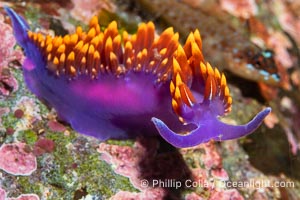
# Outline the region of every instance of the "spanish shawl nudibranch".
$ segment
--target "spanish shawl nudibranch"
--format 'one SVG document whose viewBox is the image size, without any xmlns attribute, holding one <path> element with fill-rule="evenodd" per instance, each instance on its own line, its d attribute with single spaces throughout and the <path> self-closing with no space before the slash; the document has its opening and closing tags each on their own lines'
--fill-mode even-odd
<svg viewBox="0 0 300 200">
<path fill-rule="evenodd" d="M 142 23 L 139 27 L 136 34 L 130 36 L 125 30 L 122 35 L 118 33 L 116 21 L 111 22 L 105 30 L 101 32 L 97 17 L 92 18 L 89 25 L 89 29 L 86 33 L 79 26 L 75 33 L 70 35 L 53 37 L 31 32 L 25 20 L 11 9 L 6 7 L 6 11 L 11 18 L 15 36 L 20 46 L 24 49 L 26 56 L 23 66 L 24 78 L 29 89 L 40 99 L 45 101 L 51 106 L 55 108 L 60 118 L 67 122 L 78 132 L 104 140 L 111 138 L 118 139 L 132 138 L 140 134 L 152 136 L 158 133 L 168 142 L 176 147 L 189 147 L 212 140 L 227 140 L 242 137 L 254 131 L 271 110 L 267 108 L 262 111 L 251 121 L 247 124 L 237 126 L 226 124 L 218 120 L 218 116 L 223 116 L 231 110 L 232 99 L 230 95 L 225 76 L 209 64 L 205 63 L 202 53 L 202 43 L 198 29 L 190 34 L 182 47 L 178 41 L 178 33 L 174 33 L 172 28 L 166 29 L 160 36 L 156 37 L 154 24 L 150 22 L 146 24 Z"/>
</svg>

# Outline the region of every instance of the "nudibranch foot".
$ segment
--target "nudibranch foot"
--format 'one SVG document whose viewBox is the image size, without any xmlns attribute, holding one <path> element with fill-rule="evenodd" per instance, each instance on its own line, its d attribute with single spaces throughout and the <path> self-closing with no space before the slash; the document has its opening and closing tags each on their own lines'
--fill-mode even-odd
<svg viewBox="0 0 300 200">
<path fill-rule="evenodd" d="M 251 121 L 244 125 L 232 125 L 226 124 L 222 122 L 217 119 L 211 119 L 208 121 L 199 122 L 199 124 L 197 128 L 189 133 L 185 134 L 179 134 L 175 133 L 171 130 L 168 127 L 164 122 L 159 119 L 153 117 L 152 120 L 158 130 L 160 135 L 168 142 L 174 146 L 180 148 L 185 148 L 195 146 L 199 144 L 207 142 L 211 140 L 219 141 L 223 141 L 228 140 L 239 138 L 247 135 L 251 133 L 257 129 L 260 125 L 265 117 L 271 112 L 271 108 L 268 107 L 263 110 L 254 117 Z"/>
<path fill-rule="evenodd" d="M 30 31 L 29 27 L 25 20 L 11 9 L 6 7 L 6 11 L 11 18 L 15 36 L 20 46 L 24 49 L 26 56 L 23 66 L 23 73 L 26 84 L 30 91 L 57 111 L 58 116 L 80 133 L 95 137 L 101 140 L 133 138 L 141 134 L 149 136 L 161 135 L 164 139 L 177 147 L 189 147 L 212 139 L 221 140 L 239 138 L 254 131 L 260 124 L 265 116 L 271 111 L 268 107 L 247 124 L 242 126 L 235 126 L 222 123 L 217 119 L 231 111 L 232 100 L 226 81 L 225 75 L 205 61 L 202 52 L 202 44 L 200 33 L 197 29 L 189 35 L 186 42 L 182 47 L 179 43 L 179 35 L 170 28 L 163 31 L 159 36 L 155 36 L 155 27 L 152 22 L 141 23 L 136 34 L 130 35 L 125 31 L 120 35 L 116 21 L 111 22 L 103 32 L 96 16 L 91 19 L 87 32 L 78 26 L 75 33 L 63 36 L 52 36 Z M 185 135 L 178 135 L 170 130 L 180 133 L 188 133 Z"/>
</svg>

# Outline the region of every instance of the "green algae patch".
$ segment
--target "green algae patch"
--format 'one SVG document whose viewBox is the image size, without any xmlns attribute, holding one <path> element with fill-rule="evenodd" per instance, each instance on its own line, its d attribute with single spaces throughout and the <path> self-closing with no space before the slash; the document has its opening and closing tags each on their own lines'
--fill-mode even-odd
<svg viewBox="0 0 300 200">
<path fill-rule="evenodd" d="M 33 146 L 37 140 L 38 138 L 37 134 L 33 131 L 29 129 L 28 130 L 22 131 L 21 130 L 18 134 L 18 137 L 17 137 L 19 141 L 25 141 L 26 143 L 27 144 L 31 146 Z"/>
<path fill-rule="evenodd" d="M 128 146 L 132 147 L 133 146 L 135 141 L 133 140 L 117 140 L 109 139 L 111 140 L 107 140 L 106 143 L 112 145 L 124 146 Z"/>
<path fill-rule="evenodd" d="M 89 194 L 98 195 L 102 196 L 105 199 L 109 198 L 120 190 L 129 191 L 137 191 L 131 184 L 128 178 L 115 174 L 108 163 L 99 160 L 99 154 L 93 154 L 88 157 L 86 161 L 79 165 L 77 171 L 79 175 L 83 175 L 80 182 L 82 188 L 86 188 L 86 189 Z"/>
<path fill-rule="evenodd" d="M 38 195 L 39 196 L 41 195 L 42 187 L 41 183 L 35 182 L 38 180 L 34 180 L 31 176 L 19 176 L 17 180 L 17 181 L 20 186 L 23 193 L 28 193 L 26 194 L 33 193 L 34 193 Z"/>
<path fill-rule="evenodd" d="M 14 117 L 14 116 L 13 112 L 9 112 L 9 113 L 3 116 L 2 117 L 2 125 L 7 128 L 8 127 L 15 127 L 15 126 L 18 121 L 18 119 Z"/>
<path fill-rule="evenodd" d="M 55 133 L 50 131 L 46 133 L 46 138 L 54 141 L 55 145 L 55 149 L 53 153 L 42 156 L 38 161 L 42 170 L 41 174 L 44 184 L 48 184 L 58 189 L 57 192 L 63 198 L 73 197 L 77 190 L 85 190 L 89 195 L 98 196 L 105 199 L 110 197 L 120 190 L 133 191 L 137 191 L 131 184 L 128 178 L 122 176 L 115 173 L 111 167 L 105 162 L 100 160 L 100 156 L 96 149 L 96 144 L 92 145 L 94 138 L 92 141 L 71 131 L 67 135 L 60 133 Z"/>
<path fill-rule="evenodd" d="M 117 21 L 119 26 L 121 27 L 121 31 L 127 30 L 126 31 L 131 34 L 135 34 L 136 33 L 138 28 L 138 24 L 140 23 L 140 20 L 137 18 L 127 14 L 128 13 L 125 13 L 120 10 L 119 11 L 114 13 L 109 11 L 105 9 L 103 9 L 98 15 L 100 25 L 101 25 L 103 31 L 103 28 L 108 26 L 112 21 Z"/>
</svg>

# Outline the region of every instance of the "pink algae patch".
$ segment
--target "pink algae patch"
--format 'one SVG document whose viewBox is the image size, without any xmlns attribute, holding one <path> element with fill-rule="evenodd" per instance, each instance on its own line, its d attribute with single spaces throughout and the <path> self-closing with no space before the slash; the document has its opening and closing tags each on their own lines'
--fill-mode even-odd
<svg viewBox="0 0 300 200">
<path fill-rule="evenodd" d="M 194 192 L 190 193 L 185 196 L 185 200 L 205 200 L 203 198 L 198 195 Z"/>
<path fill-rule="evenodd" d="M 6 191 L 0 187 L 0 200 L 39 200 L 40 198 L 35 194 L 23 194 L 16 198 L 7 198 L 6 195 Z"/>
<path fill-rule="evenodd" d="M 139 161 L 140 157 L 146 154 L 145 150 L 141 144 L 137 143 L 136 143 L 134 148 L 127 146 L 123 146 L 111 145 L 104 143 L 100 143 L 98 150 L 99 153 L 101 153 L 101 159 L 105 161 L 110 164 L 113 164 L 115 167 L 115 172 L 119 174 L 127 177 L 130 178 L 131 183 L 137 188 L 139 189 L 143 189 L 145 188 L 141 187 L 139 176 Z"/>
<path fill-rule="evenodd" d="M 150 139 L 148 144 L 152 144 L 150 150 L 146 148 L 139 142 L 135 142 L 134 147 L 112 145 L 104 143 L 100 143 L 99 148 L 97 149 L 100 154 L 101 152 L 101 159 L 114 166 L 114 171 L 119 174 L 128 177 L 135 188 L 139 189 L 142 192 L 133 192 L 121 191 L 114 195 L 111 199 L 114 200 L 123 199 L 127 200 L 132 199 L 137 199 L 137 200 L 141 199 L 145 200 L 156 199 L 162 199 L 166 195 L 166 191 L 162 188 L 154 188 L 150 186 L 143 186 L 142 181 L 140 165 L 141 158 L 148 157 L 147 153 L 154 151 L 158 146 L 154 143 L 153 145 Z"/>
<path fill-rule="evenodd" d="M 116 194 L 112 197 L 111 196 L 111 200 L 145 200 L 162 199 L 164 195 L 164 191 L 159 188 L 152 188 L 154 189 L 145 190 L 139 193 L 133 193 L 125 191 L 121 191 Z"/>
<path fill-rule="evenodd" d="M 9 198 L 6 200 L 39 200 L 40 198 L 35 194 L 23 194 L 18 197 L 16 198 Z"/>
<path fill-rule="evenodd" d="M 5 200 L 6 198 L 6 191 L 4 190 L 0 187 L 0 200 Z"/>
<path fill-rule="evenodd" d="M 36 158 L 33 154 L 32 152 L 28 152 L 26 149 L 26 144 L 24 143 L 18 142 L 20 143 L 7 144 L 3 144 L 0 149 L 0 169 L 1 169 L 8 173 L 15 175 L 29 175 L 34 171 L 35 171 L 37 167 L 37 163 Z"/>
<path fill-rule="evenodd" d="M 47 125 L 50 129 L 51 130 L 57 132 L 64 132 L 66 129 L 66 127 L 62 124 L 56 121 L 55 121 L 52 120 L 48 122 Z"/>
</svg>

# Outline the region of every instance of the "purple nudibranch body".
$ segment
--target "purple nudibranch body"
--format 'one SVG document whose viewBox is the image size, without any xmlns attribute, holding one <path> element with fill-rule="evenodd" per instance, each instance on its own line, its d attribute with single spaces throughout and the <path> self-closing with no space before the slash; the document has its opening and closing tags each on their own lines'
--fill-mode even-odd
<svg viewBox="0 0 300 200">
<path fill-rule="evenodd" d="M 86 135 L 93 136 L 101 140 L 133 138 L 141 134 L 151 136 L 159 134 L 168 142 L 174 146 L 182 148 L 194 146 L 213 139 L 219 141 L 239 138 L 251 133 L 261 124 L 263 119 L 270 113 L 271 109 L 267 108 L 260 112 L 253 120 L 246 124 L 236 126 L 223 123 L 217 119 L 231 110 L 232 99 L 230 95 L 225 76 L 205 62 L 202 53 L 202 44 L 199 31 L 192 32 L 183 46 L 178 43 L 178 33 L 174 33 L 172 28 L 168 28 L 159 36 L 155 38 L 155 28 L 152 22 L 140 24 L 136 35 L 129 35 L 125 30 L 121 35 L 118 31 L 116 22 L 112 22 L 105 31 L 101 31 L 97 17 L 92 18 L 89 31 L 84 32 L 79 26 L 74 34 L 54 37 L 45 36 L 40 33 L 31 32 L 29 26 L 25 20 L 11 9 L 6 6 L 5 10 L 11 19 L 16 39 L 25 52 L 26 58 L 23 65 L 23 72 L 26 84 L 31 92 L 55 109 L 61 119 L 67 122 L 78 132 Z"/>
</svg>

